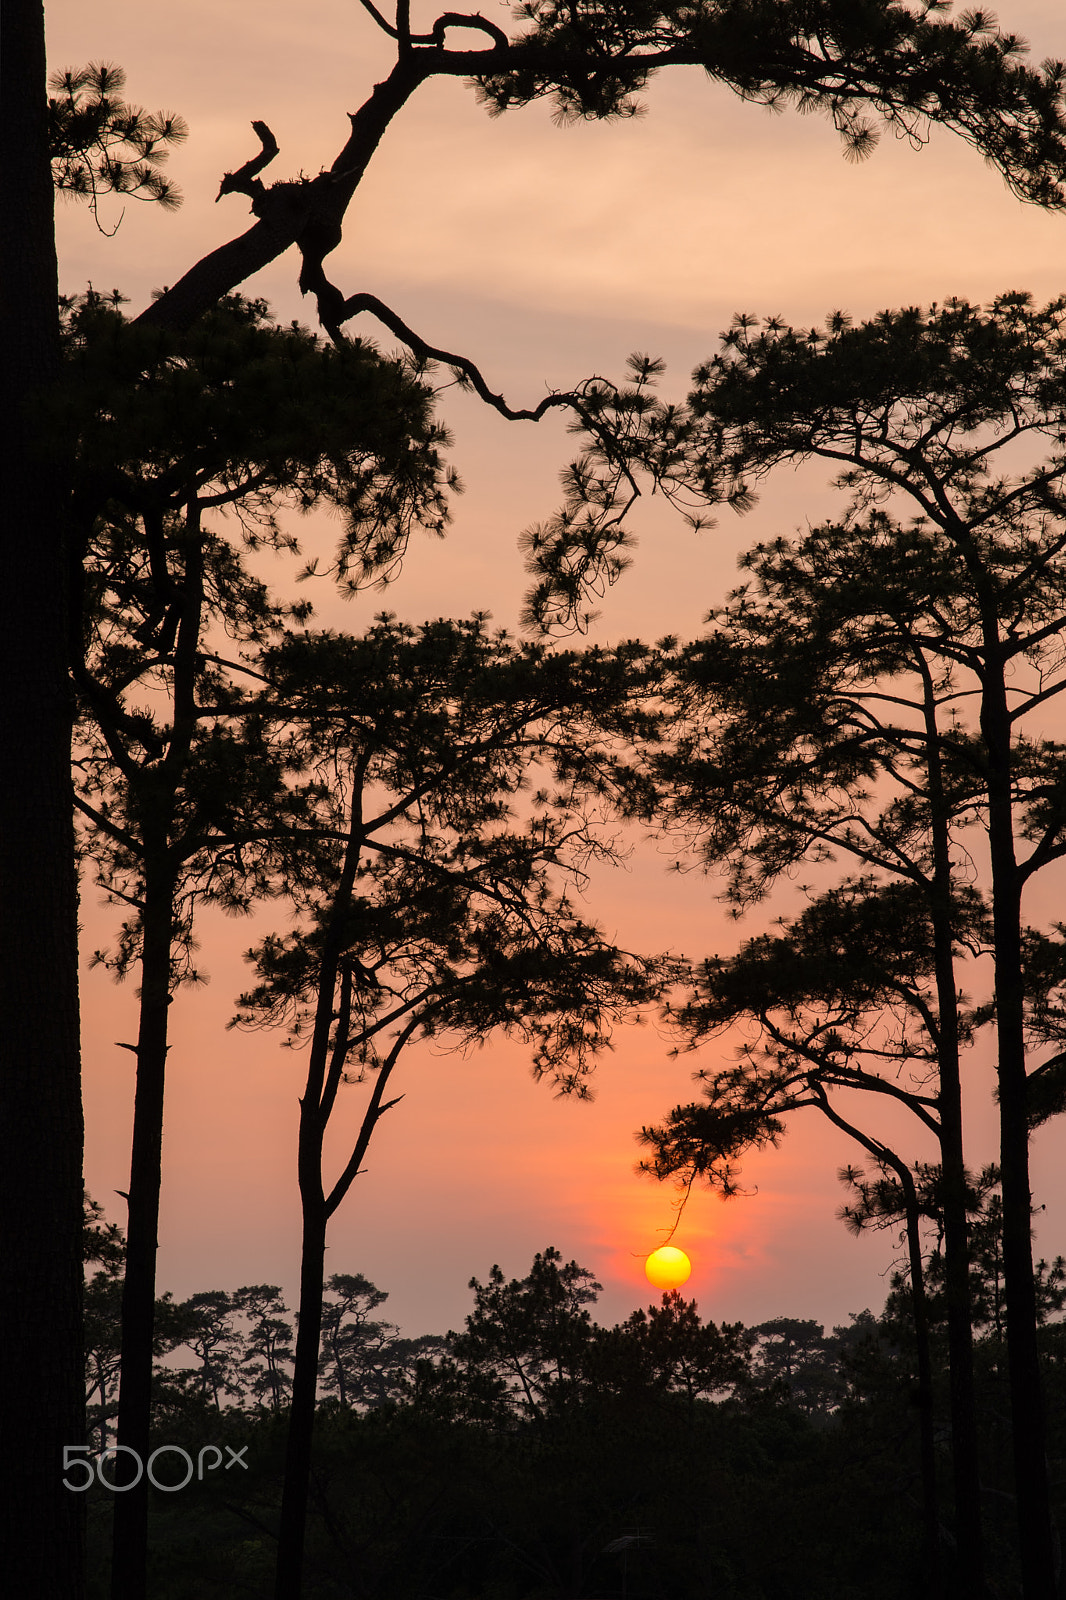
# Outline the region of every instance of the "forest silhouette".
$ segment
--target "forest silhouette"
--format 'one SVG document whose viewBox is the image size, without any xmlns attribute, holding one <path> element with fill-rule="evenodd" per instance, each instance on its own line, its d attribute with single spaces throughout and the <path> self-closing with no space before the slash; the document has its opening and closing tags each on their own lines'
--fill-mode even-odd
<svg viewBox="0 0 1066 1600">
<path fill-rule="evenodd" d="M 526 1278 L 508 1281 L 495 1266 L 484 1283 L 472 1279 L 473 1307 L 461 1332 L 405 1338 L 383 1315 L 388 1295 L 359 1275 L 333 1274 L 327 1284 L 303 1593 L 314 1599 L 352 1590 L 381 1598 L 409 1594 L 587 1600 L 716 1594 L 786 1600 L 812 1595 L 898 1600 L 931 1591 L 921 1512 L 921 1472 L 914 1325 L 903 1257 L 881 1314 L 862 1311 L 828 1333 L 817 1321 L 780 1316 L 753 1327 L 702 1321 L 697 1304 L 675 1290 L 611 1328 L 594 1322 L 598 1286 L 592 1273 L 550 1247 L 536 1257 Z M 161 1301 L 154 1405 L 157 1436 L 186 1452 L 159 1458 L 155 1475 L 169 1487 L 202 1468 L 180 1491 L 152 1490 L 150 1591 L 162 1599 L 271 1592 L 294 1324 L 276 1286 L 254 1286 Z M 1019 1583 L 1012 1545 L 999 1219 L 993 1183 L 978 1201 L 973 1269 L 980 1467 L 992 1504 L 987 1527 L 990 1581 L 1006 1593 Z M 113 1438 L 121 1237 L 90 1208 L 89 1324 L 94 1451 Z M 1047 1378 L 1053 1452 L 1062 1448 L 1065 1273 L 1062 1260 L 1040 1266 L 1040 1340 Z M 91 1594 L 106 1594 L 112 1464 L 106 1459 L 88 1493 Z M 944 1409 L 949 1373 L 943 1259 L 930 1262 L 930 1330 L 934 1403 Z M 246 1451 L 240 1467 L 223 1467 L 222 1448 Z"/>
<path fill-rule="evenodd" d="M 434 346 L 382 299 L 327 275 L 359 185 L 395 117 L 432 80 L 464 79 L 493 114 L 546 99 L 562 121 L 630 116 L 656 72 L 695 65 L 746 101 L 824 114 L 857 158 L 884 127 L 916 140 L 941 123 L 991 161 L 1019 199 L 1060 210 L 1066 201 L 1065 68 L 1025 64 L 1023 45 L 983 14 L 873 0 L 701 0 L 693 6 L 529 0 L 511 33 L 480 16 L 446 12 L 420 32 L 403 0 L 392 20 L 363 5 L 396 54 L 319 176 L 263 180 L 281 150 L 267 122 L 253 123 L 260 151 L 220 180 L 253 219 L 128 318 L 120 294 L 57 294 L 54 192 L 85 200 L 97 227 L 109 193 L 172 208 L 180 197 L 163 170 L 185 123 L 125 102 L 123 73 L 102 63 L 46 77 L 41 6 L 19 0 L 4 13 L 4 210 L 21 221 L 2 258 L 8 317 L 3 468 L 14 535 L 4 543 L 2 743 L 21 763 L 0 789 L 3 866 L 5 1337 L 17 1380 L 6 1387 L 5 1569 L 19 1594 L 133 1600 L 172 1593 L 582 1595 L 904 1595 L 1056 1594 L 1060 1266 L 1033 1262 L 1029 1135 L 1061 1111 L 1065 927 L 1025 921 L 1022 890 L 1066 854 L 1065 755 L 1039 720 L 1062 688 L 1066 310 L 1015 294 L 804 331 L 741 316 L 682 404 L 655 399 L 656 362 L 637 358 L 625 384 L 593 378 L 526 408 L 495 393 L 472 358 Z M 325 1226 L 360 1167 L 406 1043 L 419 1036 L 453 1049 L 505 1032 L 528 1043 L 535 1073 L 576 1095 L 619 1022 L 655 1006 L 695 1045 L 741 1016 L 763 1031 L 734 1073 L 703 1075 L 704 1099 L 645 1130 L 651 1174 L 736 1192 L 737 1162 L 810 1104 L 852 1133 L 872 1167 L 850 1171 L 850 1224 L 901 1223 L 909 1255 L 886 1312 L 827 1338 L 809 1323 L 715 1328 L 677 1294 L 611 1330 L 593 1325 L 591 1275 L 548 1250 L 513 1284 L 494 1268 L 462 1335 L 404 1343 L 372 1318 L 379 1292 L 356 1274 L 324 1277 Z M 249 560 L 263 546 L 296 557 L 293 515 L 328 505 L 342 535 L 303 567 L 349 593 L 394 579 L 413 532 L 444 533 L 456 484 L 428 376 L 434 362 L 514 421 L 565 408 L 583 441 L 560 512 L 525 533 L 531 630 L 577 630 L 629 563 L 629 509 L 650 483 L 698 525 L 717 503 L 740 509 L 781 461 L 829 460 L 849 498 L 839 523 L 752 553 L 752 578 L 698 643 L 563 651 L 488 634 L 483 615 L 410 629 L 386 613 L 360 637 L 310 629 L 311 606 L 272 595 Z M 236 913 L 277 905 L 288 930 L 261 940 L 239 1018 L 311 1040 L 298 1143 L 303 1242 L 299 1329 L 272 1284 L 159 1300 L 156 1261 L 171 1009 L 195 974 L 196 914 L 211 903 Z M 691 859 L 728 870 L 735 903 L 754 903 L 800 863 L 848 851 L 862 867 L 781 936 L 726 963 L 618 948 L 575 902 L 629 824 L 666 828 Z M 84 862 L 124 919 L 99 960 L 140 982 L 127 1237 L 91 1213 L 85 1339 L 75 869 Z M 996 1037 L 999 1167 L 972 1175 L 961 1128 L 960 1059 L 982 1029 Z M 939 1162 L 925 1163 L 842 1112 L 838 1092 L 894 1095 L 938 1141 Z M 279 326 L 241 285 L 290 249 L 322 332 Z M 219 1451 L 249 1455 L 170 1498 L 147 1470 L 154 1451 Z M 374 1085 L 340 1176 L 324 1178 L 323 1134 L 343 1085 Z M 967 956 L 995 967 L 990 991 L 971 1007 L 956 975 Z M 406 348 L 389 358 L 346 326 L 368 313 Z M 995 457 L 1002 445 L 1037 446 L 1037 463 Z M 157 1365 L 184 1344 L 199 1366 Z"/>
</svg>

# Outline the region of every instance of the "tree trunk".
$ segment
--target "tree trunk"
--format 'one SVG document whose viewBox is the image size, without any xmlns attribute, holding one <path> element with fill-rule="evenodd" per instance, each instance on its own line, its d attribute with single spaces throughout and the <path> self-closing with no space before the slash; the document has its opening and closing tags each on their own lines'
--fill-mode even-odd
<svg viewBox="0 0 1066 1600">
<path fill-rule="evenodd" d="M 318 1098 L 308 1093 L 301 1103 L 299 1162 L 303 1223 L 299 1317 L 286 1454 L 275 1581 L 275 1600 L 299 1600 L 317 1389 L 319 1352 L 321 1333 L 327 1211 L 322 1184 L 322 1125 Z"/>
<path fill-rule="evenodd" d="M 1024 1021 L 1024 985 L 1021 942 L 1021 882 L 1015 854 L 1011 791 L 1012 769 L 1011 728 L 996 622 L 986 621 L 986 672 L 982 696 L 981 725 L 986 748 L 990 855 L 992 875 L 1000 1130 L 1000 1159 L 1003 1208 L 1003 1252 L 1015 1487 L 1024 1600 L 1055 1600 L 1057 1589 L 1054 1533 L 1051 1520 L 1044 1407 L 1037 1337 L 1037 1309 L 1033 1255 Z"/>
<path fill-rule="evenodd" d="M 0 1198 L 6 1239 L 0 1303 L 6 1373 L 2 1405 L 5 1475 L 1 1569 L 12 1594 L 74 1600 L 83 1594 L 83 1496 L 64 1485 L 64 1447 L 85 1445 L 81 1311 L 82 1151 L 77 985 L 77 901 L 72 824 L 64 462 L 51 432 L 33 412 L 59 374 L 57 279 L 47 124 L 43 11 L 39 0 L 4 0 L 0 100 L 0 206 L 4 220 L 0 245 L 0 289 L 5 317 L 0 464 L 5 513 L 0 556 L 0 746 L 7 764 L 0 795 L 0 1017 L 4 1051 L 0 1093 Z"/>
<path fill-rule="evenodd" d="M 835 1111 L 824 1094 L 819 1100 L 820 1109 L 826 1116 L 870 1153 L 876 1161 L 894 1172 L 899 1182 L 904 1201 L 911 1290 L 912 1320 L 915 1338 L 918 1391 L 923 1538 L 926 1565 L 924 1594 L 932 1600 L 942 1594 L 939 1503 L 936 1462 L 932 1366 L 928 1308 L 917 1193 L 912 1173 L 905 1161 L 881 1141 L 866 1134 Z"/>
<path fill-rule="evenodd" d="M 912 1175 L 903 1162 L 895 1169 L 901 1182 L 906 1205 L 906 1221 L 911 1288 L 912 1317 L 915 1336 L 918 1388 L 917 1401 L 919 1413 L 921 1474 L 926 1593 L 931 1598 L 942 1594 L 942 1569 L 934 1420 L 932 1367 L 927 1298 L 917 1196 Z"/>
<path fill-rule="evenodd" d="M 323 1139 L 347 1057 L 352 998 L 351 971 L 340 974 L 340 957 L 362 843 L 361 820 L 362 775 L 353 784 L 350 827 L 319 966 L 315 1020 L 305 1090 L 302 1096 L 298 1145 L 298 1173 L 303 1223 L 300 1306 L 275 1579 L 275 1600 L 300 1600 L 305 1527 L 309 1488 L 321 1333 L 326 1226 L 351 1178 L 343 1176 L 327 1203 L 323 1181 Z M 354 1173 L 378 1115 L 373 1109 L 389 1072 L 379 1073 L 370 1109 L 366 1112 L 350 1170 Z"/>
<path fill-rule="evenodd" d="M 197 727 L 195 692 L 203 608 L 203 552 L 199 508 L 195 500 L 187 509 L 181 611 L 174 651 L 172 728 L 164 761 L 142 769 L 135 781 L 139 787 L 144 890 L 140 1006 L 125 1275 L 122 1309 L 122 1344 L 115 1481 L 132 1485 L 114 1497 L 112 1600 L 144 1600 L 147 1581 L 150 1432 L 154 1354 L 154 1329 L 165 1085 L 180 851 L 175 844 L 176 804 Z M 143 1473 L 134 1485 L 139 1460 Z"/>
<path fill-rule="evenodd" d="M 961 1600 L 988 1594 L 985 1586 L 976 1397 L 974 1377 L 965 1173 L 961 1139 L 961 1099 L 956 1052 L 953 1075 L 941 1068 L 942 1169 L 943 1183 L 944 1249 L 948 1334 L 953 1483 L 955 1500 L 956 1561 L 952 1592 Z"/>
<path fill-rule="evenodd" d="M 984 1564 L 970 1289 L 966 1170 L 964 1160 L 958 1020 L 950 925 L 944 930 L 941 918 L 934 915 L 940 1033 L 938 1056 L 941 1160 L 952 1448 L 952 1470 L 955 1501 L 956 1558 L 953 1591 L 962 1600 L 986 1596 Z"/>
<path fill-rule="evenodd" d="M 111 1472 L 114 1483 L 134 1485 L 114 1495 L 112 1600 L 144 1600 L 146 1587 L 150 1433 L 159 1205 L 173 923 L 174 875 L 165 863 L 154 865 L 150 855 L 146 865 L 147 894 L 143 922 L 142 972 L 132 1155 L 129 1193 L 126 1265 L 122 1307 L 122 1345 L 117 1440 L 120 1453 Z M 138 1460 L 143 1471 L 134 1486 Z"/>
<path fill-rule="evenodd" d="M 925 685 L 925 721 L 933 864 L 931 906 L 938 1021 L 937 1040 L 938 1098 L 949 1358 L 949 1374 L 956 1546 L 953 1591 L 961 1600 L 986 1596 L 971 1302 L 968 1215 L 968 1185 L 964 1150 L 958 997 L 954 959 L 954 923 L 949 804 L 946 800 L 935 691 L 923 656 L 920 663 Z"/>
</svg>

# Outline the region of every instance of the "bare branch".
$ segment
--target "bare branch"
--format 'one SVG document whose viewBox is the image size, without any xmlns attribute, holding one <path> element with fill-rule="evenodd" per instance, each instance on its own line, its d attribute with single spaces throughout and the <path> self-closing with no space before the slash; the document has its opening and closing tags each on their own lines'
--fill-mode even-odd
<svg viewBox="0 0 1066 1600">
<path fill-rule="evenodd" d="M 260 141 L 261 147 L 260 153 L 248 161 L 234 173 L 226 173 L 223 177 L 215 203 L 228 193 L 241 192 L 253 199 L 263 193 L 263 185 L 257 176 L 280 152 L 275 136 L 265 122 L 254 120 L 252 126 Z"/>
<path fill-rule="evenodd" d="M 483 401 L 491 406 L 508 420 L 538 421 L 552 408 L 569 408 L 581 412 L 583 399 L 589 385 L 600 382 L 597 378 L 585 379 L 576 391 L 551 393 L 532 408 L 512 408 L 502 395 L 493 392 L 476 364 L 467 357 L 431 345 L 405 323 L 401 317 L 375 295 L 363 292 L 343 299 L 340 293 L 327 279 L 319 266 L 315 288 L 321 321 L 336 343 L 343 342 L 341 324 L 363 313 L 370 313 L 406 344 L 419 361 L 434 362 L 450 367 L 462 381 L 468 383 Z"/>
</svg>

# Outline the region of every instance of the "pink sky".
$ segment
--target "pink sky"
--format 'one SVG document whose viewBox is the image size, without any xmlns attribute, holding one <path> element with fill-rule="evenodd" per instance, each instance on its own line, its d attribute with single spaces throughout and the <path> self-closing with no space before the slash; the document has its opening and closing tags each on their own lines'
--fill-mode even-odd
<svg viewBox="0 0 1066 1600">
<path fill-rule="evenodd" d="M 357 199 L 330 272 L 345 289 L 376 292 L 431 342 L 468 353 L 513 403 L 527 404 L 596 370 L 616 376 L 633 348 L 667 358 L 666 392 L 677 394 L 736 309 L 813 323 L 837 306 L 863 317 L 887 306 L 1026 288 L 1042 299 L 1061 292 L 1066 220 L 1022 207 L 969 148 L 942 131 L 920 152 L 887 135 L 869 162 L 848 165 L 828 124 L 745 106 L 695 71 L 660 77 L 638 121 L 558 130 L 542 106 L 490 121 L 461 84 L 429 85 L 393 127 Z M 384 1122 L 363 1176 L 332 1226 L 330 1271 L 362 1271 L 391 1295 L 386 1310 L 411 1333 L 458 1326 L 470 1302 L 465 1282 L 497 1262 L 518 1276 L 549 1242 L 595 1271 L 605 1286 L 598 1316 L 611 1321 L 650 1299 L 641 1260 L 672 1224 L 671 1193 L 633 1175 L 635 1128 L 688 1095 L 690 1069 L 651 1025 L 623 1032 L 600 1067 L 594 1103 L 557 1102 L 531 1082 L 519 1048 L 496 1044 L 464 1061 L 421 1053 L 404 1072 L 408 1097 Z M 346 136 L 347 119 L 389 63 L 379 35 L 351 0 L 324 0 L 313 9 L 187 0 L 163 10 L 120 0 L 48 5 L 50 63 L 57 68 L 107 58 L 125 66 L 131 99 L 184 115 L 192 135 L 171 161 L 187 200 L 175 217 L 130 203 L 117 238 L 103 239 L 82 207 L 59 208 L 61 285 L 123 289 L 136 309 L 204 252 L 247 226 L 242 197 L 213 204 L 221 175 L 253 154 L 252 118 L 267 120 L 282 146 L 275 177 L 327 166 Z M 225 1033 L 252 927 L 216 916 L 200 926 L 209 987 L 183 993 L 173 1009 L 159 1284 L 178 1293 L 270 1280 L 296 1292 L 299 1232 L 294 1139 L 303 1063 L 268 1036 Z M 706 1194 L 693 1198 L 675 1240 L 694 1258 L 688 1292 L 716 1321 L 790 1314 L 834 1322 L 883 1300 L 891 1247 L 883 1237 L 852 1241 L 833 1216 L 843 1197 L 834 1170 L 854 1154 L 846 1140 L 812 1121 L 745 1170 L 754 1195 L 725 1206 Z M 384 605 L 410 619 L 489 608 L 498 623 L 514 626 L 524 584 L 516 532 L 553 508 L 569 442 L 560 422 L 508 425 L 468 397 L 445 393 L 440 405 L 456 436 L 453 459 L 466 483 L 448 541 L 415 547 L 391 591 L 343 606 L 322 589 L 319 617 L 356 630 Z M 695 633 L 731 584 L 737 553 L 760 537 L 819 517 L 830 502 L 818 470 L 775 484 L 752 515 L 696 538 L 656 503 L 640 507 L 637 565 L 604 602 L 599 638 Z M 87 1184 L 118 1220 L 127 1179 L 132 1076 L 133 991 L 96 971 L 84 975 Z M 666 877 L 666 859 L 643 845 L 629 870 L 593 882 L 589 909 L 630 947 L 723 952 L 758 926 L 733 927 L 699 874 Z M 1066 16 L 1058 0 L 1003 5 L 1001 25 L 1030 38 L 1034 59 L 1066 54 Z M 1036 1146 L 1033 1186 L 1049 1206 L 1040 1248 L 1062 1249 L 1066 1181 L 1057 1175 L 1054 1131 Z M 286 257 L 247 285 L 285 318 L 312 314 L 296 292 L 294 258 Z M 985 1074 L 974 1074 L 970 1159 L 991 1157 L 995 1133 Z M 101 942 L 108 922 L 90 885 L 83 899 L 87 949 Z"/>
</svg>

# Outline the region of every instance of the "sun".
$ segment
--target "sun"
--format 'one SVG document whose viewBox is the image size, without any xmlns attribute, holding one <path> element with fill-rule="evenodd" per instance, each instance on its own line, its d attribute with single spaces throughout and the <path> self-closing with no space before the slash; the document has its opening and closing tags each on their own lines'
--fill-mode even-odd
<svg viewBox="0 0 1066 1600">
<path fill-rule="evenodd" d="M 673 1246 L 662 1246 L 648 1256 L 645 1265 L 645 1272 L 650 1282 L 657 1288 L 664 1290 L 672 1290 L 685 1283 L 691 1274 L 691 1262 L 685 1252 Z"/>
</svg>

